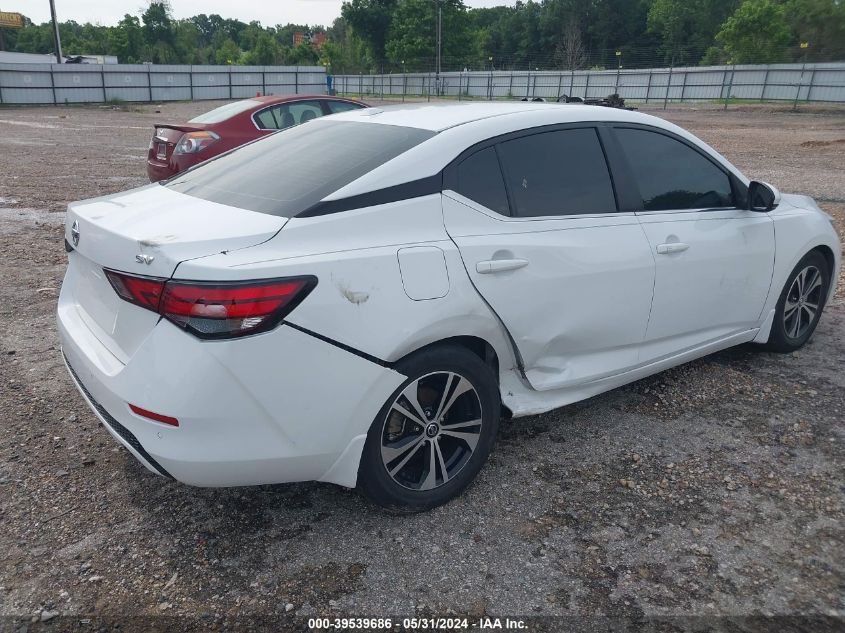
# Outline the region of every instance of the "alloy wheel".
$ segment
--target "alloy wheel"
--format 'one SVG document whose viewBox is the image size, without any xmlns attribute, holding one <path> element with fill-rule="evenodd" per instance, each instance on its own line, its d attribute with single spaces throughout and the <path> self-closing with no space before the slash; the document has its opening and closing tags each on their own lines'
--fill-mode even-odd
<svg viewBox="0 0 845 633">
<path fill-rule="evenodd" d="M 783 314 L 784 329 L 788 337 L 792 339 L 797 339 L 803 336 L 811 326 L 821 305 L 823 282 L 821 273 L 816 266 L 811 265 L 802 269 L 794 279 L 787 294 Z"/>
<path fill-rule="evenodd" d="M 381 453 L 383 465 L 391 478 L 400 485 L 411 490 L 430 490 L 448 483 L 466 466 L 478 444 L 482 428 L 482 409 L 478 394 L 470 381 L 457 373 L 442 371 L 427 374 L 410 382 L 395 399 L 387 413 L 381 433 Z"/>
</svg>

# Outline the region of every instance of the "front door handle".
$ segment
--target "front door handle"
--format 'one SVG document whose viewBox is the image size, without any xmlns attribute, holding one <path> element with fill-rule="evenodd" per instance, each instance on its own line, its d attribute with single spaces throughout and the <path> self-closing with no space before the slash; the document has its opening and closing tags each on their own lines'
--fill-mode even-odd
<svg viewBox="0 0 845 633">
<path fill-rule="evenodd" d="M 656 250 L 658 254 L 669 254 L 682 252 L 688 249 L 689 245 L 685 243 L 676 242 L 674 243 L 666 243 L 657 245 Z"/>
<path fill-rule="evenodd" d="M 480 274 L 487 274 L 515 270 L 527 266 L 529 262 L 524 259 L 494 259 L 478 262 L 476 265 L 476 271 Z"/>
</svg>

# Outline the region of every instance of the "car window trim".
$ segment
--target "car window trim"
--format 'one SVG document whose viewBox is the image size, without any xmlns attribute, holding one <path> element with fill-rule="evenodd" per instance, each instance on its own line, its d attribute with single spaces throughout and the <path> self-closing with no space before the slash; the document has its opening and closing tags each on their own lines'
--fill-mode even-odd
<svg viewBox="0 0 845 633">
<path fill-rule="evenodd" d="M 684 209 L 676 209 L 646 210 L 642 209 L 635 211 L 636 214 L 641 216 L 663 214 L 692 213 L 706 213 L 728 211 L 746 211 L 748 210 L 738 206 L 733 206 L 729 207 L 707 207 Z"/>
<path fill-rule="evenodd" d="M 477 211 L 496 221 L 518 223 L 543 222 L 565 222 L 580 219 L 594 219 L 598 220 L 612 218 L 634 218 L 638 214 L 634 211 L 625 211 L 598 213 L 568 214 L 545 216 L 507 216 L 497 212 L 465 196 L 456 190 L 444 188 L 442 193 L 453 200 Z"/>
<path fill-rule="evenodd" d="M 498 143 L 492 146 L 499 169 L 499 174 L 505 190 L 507 203 L 508 203 L 508 215 L 503 217 L 513 218 L 517 216 L 514 215 L 515 204 L 514 197 L 506 178 L 503 165 Z M 491 212 L 498 213 L 491 209 L 490 209 Z M 480 203 L 475 203 L 481 206 Z"/>
<path fill-rule="evenodd" d="M 639 201 L 638 206 L 635 210 L 638 214 L 719 211 L 735 209 L 743 210 L 739 202 L 747 196 L 747 188 L 742 184 L 737 175 L 693 142 L 669 130 L 647 124 L 620 122 L 612 122 L 608 127 L 608 132 L 613 138 L 617 149 L 614 153 L 622 164 L 619 169 L 626 171 L 630 180 L 630 185 Z M 679 142 L 707 160 L 727 177 L 731 190 L 734 205 L 727 207 L 706 207 L 691 209 L 672 209 L 650 210 L 644 209 L 644 201 L 629 160 L 616 133 L 616 129 L 635 129 L 660 134 Z"/>
<path fill-rule="evenodd" d="M 434 175 L 388 187 L 338 199 L 318 201 L 310 207 L 291 217 L 304 218 L 316 217 L 408 200 L 434 194 L 442 194 L 443 184 L 442 171 Z"/>
<path fill-rule="evenodd" d="M 605 165 L 608 171 L 616 209 L 612 211 L 595 214 L 564 213 L 549 215 L 524 217 L 515 215 L 514 204 L 504 171 L 498 149 L 496 153 L 508 197 L 509 209 L 509 215 L 505 216 L 491 209 L 489 210 L 505 219 L 518 220 L 543 220 L 559 218 L 580 217 L 604 217 L 634 210 L 620 208 L 620 197 L 616 190 L 616 185 L 611 165 L 602 143 L 600 128 L 606 126 L 607 122 L 599 121 L 583 121 L 568 123 L 560 123 L 527 128 L 491 137 L 475 144 L 464 150 L 444 168 L 443 175 L 444 189 L 451 190 L 460 195 L 456 188 L 457 182 L 457 167 L 466 159 L 490 146 L 496 147 L 502 143 L 512 140 L 550 132 L 577 129 L 594 129 L 605 161 Z"/>
</svg>

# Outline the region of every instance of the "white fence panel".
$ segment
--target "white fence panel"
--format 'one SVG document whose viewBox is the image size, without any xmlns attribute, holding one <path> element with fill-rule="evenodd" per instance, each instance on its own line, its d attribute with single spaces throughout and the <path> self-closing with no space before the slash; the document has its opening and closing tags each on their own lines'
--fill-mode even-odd
<svg viewBox="0 0 845 633">
<path fill-rule="evenodd" d="M 326 90 L 325 68 L 320 67 L 230 66 L 148 65 L 73 65 L 41 64 L 0 64 L 0 104 L 56 104 L 90 102 L 99 103 L 113 99 L 129 101 L 156 101 L 243 98 L 263 94 L 324 94 Z"/>
<path fill-rule="evenodd" d="M 367 97 L 383 94 L 397 96 L 441 95 L 480 98 L 535 98 L 556 99 L 560 94 L 596 100 L 617 91 L 623 98 L 635 101 L 723 100 L 729 98 L 751 100 L 845 102 L 845 62 L 833 63 L 663 68 L 652 69 L 587 71 L 478 71 L 441 73 L 439 88 L 434 74 L 416 73 L 384 75 L 339 75 L 334 78 L 334 86 L 339 92 Z"/>
</svg>

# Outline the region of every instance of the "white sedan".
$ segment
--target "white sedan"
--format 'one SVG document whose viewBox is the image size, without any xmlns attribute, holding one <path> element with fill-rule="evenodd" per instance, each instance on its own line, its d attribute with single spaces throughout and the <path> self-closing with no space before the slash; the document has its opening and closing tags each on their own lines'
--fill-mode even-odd
<svg viewBox="0 0 845 633">
<path fill-rule="evenodd" d="M 806 344 L 834 290 L 842 249 L 830 220 L 809 197 L 787 194 L 748 179 L 713 149 L 676 125 L 648 115 L 598 107 L 518 102 L 366 109 L 319 119 L 221 155 L 164 183 L 69 205 L 66 234 L 69 264 L 58 304 L 58 324 L 64 357 L 75 383 L 107 430 L 152 472 L 197 486 L 230 486 L 314 480 L 361 488 L 380 505 L 415 510 L 429 509 L 456 496 L 473 480 L 493 447 L 500 418 L 539 413 L 574 402 L 730 346 L 751 342 L 784 353 Z"/>
</svg>

